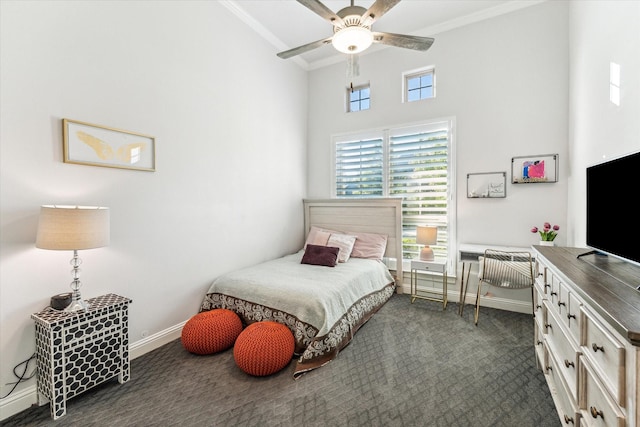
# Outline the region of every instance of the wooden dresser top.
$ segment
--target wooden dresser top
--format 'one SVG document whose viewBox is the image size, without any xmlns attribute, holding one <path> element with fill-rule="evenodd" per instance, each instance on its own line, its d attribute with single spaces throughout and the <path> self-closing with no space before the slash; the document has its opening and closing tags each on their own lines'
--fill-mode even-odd
<svg viewBox="0 0 640 427">
<path fill-rule="evenodd" d="M 590 250 L 581 248 L 533 246 L 534 250 L 556 268 L 562 277 L 576 288 L 578 295 L 600 315 L 635 346 L 640 346 L 640 291 L 635 289 L 640 285 L 640 267 L 625 262 L 614 257 L 592 254 L 576 258 Z"/>
</svg>

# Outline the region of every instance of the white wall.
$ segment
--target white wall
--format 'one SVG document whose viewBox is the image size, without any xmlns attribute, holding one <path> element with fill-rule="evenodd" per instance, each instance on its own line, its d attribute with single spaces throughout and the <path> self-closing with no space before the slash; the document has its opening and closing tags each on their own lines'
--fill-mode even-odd
<svg viewBox="0 0 640 427">
<path fill-rule="evenodd" d="M 451 116 L 456 117 L 457 183 L 457 242 L 521 246 L 536 244 L 540 237 L 530 232 L 531 227 L 547 221 L 560 225 L 561 232 L 556 241 L 560 246 L 566 243 L 568 124 L 568 3 L 555 1 L 543 3 L 470 25 L 434 35 L 435 43 L 426 53 L 390 48 L 376 54 L 362 55 L 360 62 L 361 80 L 371 83 L 371 110 L 353 113 L 344 113 L 345 63 L 310 72 L 309 141 L 309 197 L 328 197 L 331 193 L 331 134 L 391 126 Z M 512 156 L 558 153 L 560 161 L 559 183 L 510 185 Z M 402 73 L 429 65 L 436 66 L 437 95 L 435 99 L 402 104 Z M 508 171 L 507 199 L 467 199 L 466 194 L 466 173 Z"/>
<path fill-rule="evenodd" d="M 15 379 L 11 369 L 34 352 L 34 327 L 30 315 L 47 306 L 51 295 L 69 291 L 71 252 L 46 251 L 34 248 L 39 208 L 43 203 L 101 205 L 111 208 L 111 246 L 80 252 L 84 268 L 82 293 L 85 298 L 113 292 L 130 298 L 130 341 L 135 344 L 146 333 L 153 334 L 183 322 L 196 312 L 211 281 L 221 273 L 295 251 L 302 245 L 303 200 L 306 189 L 306 73 L 293 63 L 276 57 L 274 48 L 215 1 L 88 1 L 1 1 L 1 28 L 1 217 L 0 304 L 1 342 L 0 395 L 6 395 Z M 62 163 L 61 118 L 68 118 L 152 135 L 157 138 L 157 172 L 142 172 Z M 33 387 L 33 379 L 17 388 Z"/>
<path fill-rule="evenodd" d="M 586 245 L 585 187 L 586 181 L 585 170 L 587 166 L 609 159 L 640 150 L 640 1 L 582 1 L 571 2 L 570 41 L 571 62 L 570 79 L 570 130 L 569 207 L 568 235 L 573 245 L 582 247 Z M 621 102 L 618 107 L 609 101 L 609 68 L 611 61 L 621 66 Z M 625 185 L 629 187 L 629 197 L 638 199 L 637 183 L 612 183 L 612 185 Z M 615 213 L 612 211 L 612 224 L 602 224 L 623 236 L 625 231 L 615 229 Z"/>
</svg>

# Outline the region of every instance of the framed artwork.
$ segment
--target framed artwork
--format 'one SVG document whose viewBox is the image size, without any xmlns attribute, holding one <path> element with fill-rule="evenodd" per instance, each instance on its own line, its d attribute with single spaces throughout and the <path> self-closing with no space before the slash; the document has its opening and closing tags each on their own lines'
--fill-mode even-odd
<svg viewBox="0 0 640 427">
<path fill-rule="evenodd" d="M 467 198 L 506 198 L 506 172 L 487 172 L 485 173 L 471 173 L 467 174 Z"/>
<path fill-rule="evenodd" d="M 558 154 L 547 154 L 545 155 L 539 155 L 515 157 L 512 158 L 512 183 L 516 184 L 527 183 L 550 183 L 557 182 L 558 178 Z"/>
<path fill-rule="evenodd" d="M 147 135 L 67 119 L 63 119 L 63 142 L 64 162 L 68 163 L 147 171 L 155 171 L 155 138 Z"/>
</svg>

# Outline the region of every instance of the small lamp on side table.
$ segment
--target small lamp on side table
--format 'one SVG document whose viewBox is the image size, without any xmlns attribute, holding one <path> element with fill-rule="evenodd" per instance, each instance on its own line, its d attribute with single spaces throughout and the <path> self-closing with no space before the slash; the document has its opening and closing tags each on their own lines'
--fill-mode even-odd
<svg viewBox="0 0 640 427">
<path fill-rule="evenodd" d="M 72 303 L 64 309 L 66 311 L 74 311 L 85 310 L 89 308 L 88 304 L 82 299 L 80 292 L 80 266 L 83 262 L 78 256 L 78 250 L 90 249 L 108 246 L 110 238 L 109 209 L 104 207 L 64 206 L 41 206 L 36 243 L 36 247 L 43 249 L 58 250 L 73 250 L 74 255 L 70 262 L 73 267 L 71 271 L 73 279 L 70 285 L 73 291 Z"/>
<path fill-rule="evenodd" d="M 420 260 L 425 261 L 434 261 L 434 255 L 433 251 L 429 246 L 437 243 L 437 227 L 425 226 L 418 226 L 417 229 L 416 239 L 416 243 L 424 246 L 420 254 Z"/>
</svg>

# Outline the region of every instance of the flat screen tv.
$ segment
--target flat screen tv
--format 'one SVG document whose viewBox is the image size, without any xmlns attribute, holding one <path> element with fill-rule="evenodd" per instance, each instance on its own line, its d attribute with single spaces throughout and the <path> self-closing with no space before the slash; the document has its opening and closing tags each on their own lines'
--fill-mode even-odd
<svg viewBox="0 0 640 427">
<path fill-rule="evenodd" d="M 640 266 L 640 210 L 638 206 L 640 202 L 640 151 L 587 167 L 586 176 L 586 245 L 598 252 L 616 257 Z"/>
</svg>

